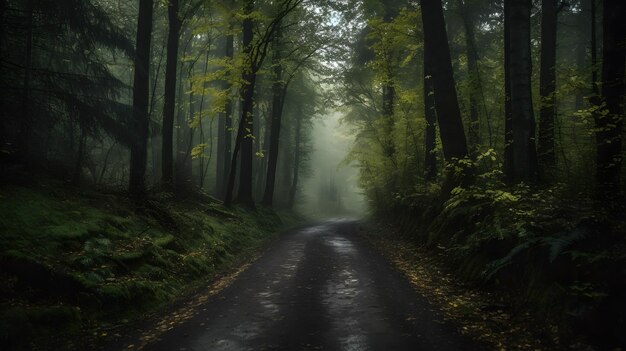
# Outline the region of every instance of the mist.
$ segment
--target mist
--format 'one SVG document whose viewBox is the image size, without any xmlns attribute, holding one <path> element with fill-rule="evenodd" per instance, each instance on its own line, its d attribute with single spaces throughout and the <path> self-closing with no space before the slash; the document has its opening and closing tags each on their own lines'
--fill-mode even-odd
<svg viewBox="0 0 626 351">
<path fill-rule="evenodd" d="M 359 171 L 355 164 L 345 161 L 354 145 L 354 136 L 346 125 L 341 123 L 344 114 L 338 111 L 331 111 L 316 119 L 313 124 L 311 136 L 313 147 L 310 158 L 312 166 L 307 178 L 302 184 L 301 195 L 301 200 L 295 209 L 307 217 L 320 219 L 339 216 L 360 217 L 364 216 L 366 212 L 366 203 L 358 183 Z"/>
</svg>

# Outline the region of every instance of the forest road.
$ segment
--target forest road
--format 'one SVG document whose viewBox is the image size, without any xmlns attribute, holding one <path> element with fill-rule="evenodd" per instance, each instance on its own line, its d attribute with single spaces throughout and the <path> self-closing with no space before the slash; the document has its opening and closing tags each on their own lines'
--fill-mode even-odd
<svg viewBox="0 0 626 351">
<path fill-rule="evenodd" d="M 459 334 L 455 328 L 445 322 L 435 308 L 413 290 L 406 278 L 357 234 L 358 222 L 345 219 L 337 219 L 293 231 L 283 236 L 230 285 L 199 308 L 195 316 L 161 335 L 159 341 L 147 346 L 147 350 L 187 351 L 206 350 L 468 350 L 481 349 L 475 343 Z"/>
</svg>

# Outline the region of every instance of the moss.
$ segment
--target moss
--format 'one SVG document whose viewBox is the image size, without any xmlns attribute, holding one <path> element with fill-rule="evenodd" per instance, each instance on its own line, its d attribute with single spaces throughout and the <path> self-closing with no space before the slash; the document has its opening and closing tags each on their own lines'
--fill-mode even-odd
<svg viewBox="0 0 626 351">
<path fill-rule="evenodd" d="M 236 208 L 226 208 L 212 200 L 203 198 L 181 202 L 166 198 L 149 200 L 138 205 L 122 196 L 76 191 L 57 184 L 43 184 L 29 187 L 1 185 L 0 191 L 0 262 L 4 269 L 0 300 L 0 325 L 2 331 L 15 329 L 23 341 L 42 334 L 36 343 L 46 343 L 46 331 L 56 328 L 75 335 L 77 330 L 100 324 L 116 324 L 121 319 L 132 321 L 138 314 L 160 308 L 217 273 L 241 261 L 268 239 L 274 237 L 284 218 L 291 225 L 300 219 L 288 213 L 278 215 L 267 209 L 252 211 Z M 56 318 L 59 325 L 52 327 L 48 324 L 49 318 Z"/>
</svg>

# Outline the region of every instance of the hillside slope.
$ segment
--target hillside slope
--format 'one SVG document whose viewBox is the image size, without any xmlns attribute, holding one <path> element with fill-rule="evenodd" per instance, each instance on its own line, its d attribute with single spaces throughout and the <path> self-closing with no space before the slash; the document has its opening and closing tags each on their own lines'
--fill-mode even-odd
<svg viewBox="0 0 626 351">
<path fill-rule="evenodd" d="M 298 219 L 292 214 L 279 215 L 266 209 L 248 210 L 225 207 L 209 196 L 197 196 L 183 200 L 165 197 L 136 202 L 117 194 L 82 190 L 44 182 L 27 186 L 1 185 L 0 190 L 0 311 L 0 343 L 11 349 L 29 349 L 45 347 L 64 348 L 80 347 L 74 343 L 78 336 L 107 336 L 105 330 L 140 319 L 144 314 L 156 311 L 241 263 L 286 225 L 295 223 Z"/>
</svg>

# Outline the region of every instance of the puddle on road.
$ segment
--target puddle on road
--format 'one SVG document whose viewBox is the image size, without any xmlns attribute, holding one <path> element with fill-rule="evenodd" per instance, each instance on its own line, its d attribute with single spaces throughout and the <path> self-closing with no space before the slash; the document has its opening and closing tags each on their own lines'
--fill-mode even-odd
<svg viewBox="0 0 626 351">
<path fill-rule="evenodd" d="M 332 247 L 337 253 L 344 254 L 354 254 L 356 251 L 351 241 L 347 239 L 340 237 L 334 237 L 326 239 L 326 244 Z"/>
<path fill-rule="evenodd" d="M 356 301 L 363 292 L 358 278 L 355 271 L 349 268 L 345 268 L 338 272 L 336 276 L 327 283 L 324 299 L 324 305 L 326 305 L 333 325 L 333 329 L 336 330 L 339 336 L 338 340 L 342 351 L 368 350 L 367 343 L 367 338 L 359 320 L 353 316 L 352 309 L 359 305 Z M 354 250 L 351 243 L 344 239 L 343 241 L 335 239 L 331 239 L 333 247 L 338 247 L 342 250 L 350 249 Z"/>
</svg>

